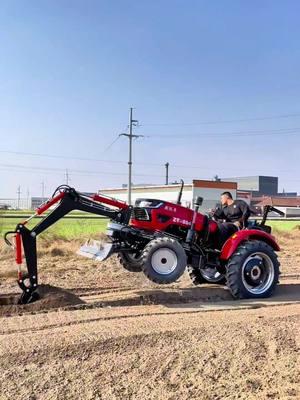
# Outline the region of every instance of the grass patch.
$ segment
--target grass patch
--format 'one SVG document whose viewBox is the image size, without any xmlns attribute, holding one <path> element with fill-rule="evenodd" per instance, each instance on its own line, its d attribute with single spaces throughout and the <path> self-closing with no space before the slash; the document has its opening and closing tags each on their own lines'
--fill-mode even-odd
<svg viewBox="0 0 300 400">
<path fill-rule="evenodd" d="M 282 221 L 268 221 L 267 220 L 266 225 L 269 225 L 274 229 L 278 231 L 283 231 L 288 232 L 286 231 L 291 231 L 297 227 L 295 226 L 299 226 L 300 225 L 300 221 L 299 220 L 295 221 L 284 221 L 280 220 Z"/>
<path fill-rule="evenodd" d="M 105 232 L 108 221 L 106 218 L 95 218 L 91 219 L 77 218 L 68 219 L 67 217 L 60 220 L 40 235 L 43 237 L 63 239 L 88 238 L 89 236 L 93 236 Z M 276 231 L 290 232 L 300 225 L 300 221 L 284 221 L 267 221 L 267 225 L 269 225 Z M 7 231 L 15 229 L 16 225 L 22 221 L 22 218 L 18 217 L 14 218 L 1 218 L 2 211 L 0 214 L 0 235 L 2 236 Z M 42 219 L 33 219 L 28 225 L 29 229 L 38 223 Z"/>
<path fill-rule="evenodd" d="M 0 210 L 0 217 L 5 215 L 14 216 L 17 218 L 21 216 L 30 216 L 34 214 L 36 210 Z M 91 219 L 93 217 L 98 218 L 99 216 L 76 210 L 74 210 L 69 213 L 66 217 L 71 216 L 80 216 L 84 217 L 88 215 Z M 43 216 L 46 216 L 52 212 L 52 210 L 48 210 L 43 213 Z"/>
<path fill-rule="evenodd" d="M 93 236 L 105 232 L 108 219 L 104 218 L 86 219 L 71 219 L 63 218 L 56 223 L 39 236 L 44 237 L 49 237 L 65 239 L 70 239 Z M 16 218 L 6 219 L 0 217 L 0 233 L 1 237 L 6 231 L 14 230 L 17 224 L 21 221 L 20 218 Z M 28 224 L 28 228 L 30 229 L 36 225 L 41 220 L 35 219 Z"/>
<path fill-rule="evenodd" d="M 100 233 L 105 232 L 108 221 L 107 219 L 68 219 L 62 219 L 55 224 L 46 231 L 40 236 L 54 236 L 58 238 L 67 239 L 72 239 L 84 237 L 87 238 L 90 236 L 94 236 Z"/>
</svg>

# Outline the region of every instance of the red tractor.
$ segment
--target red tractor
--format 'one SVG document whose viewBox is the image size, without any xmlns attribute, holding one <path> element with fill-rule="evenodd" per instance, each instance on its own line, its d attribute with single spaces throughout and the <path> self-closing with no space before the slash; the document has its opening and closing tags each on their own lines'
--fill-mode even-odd
<svg viewBox="0 0 300 400">
<path fill-rule="evenodd" d="M 133 272 L 142 272 L 151 280 L 159 284 L 168 284 L 177 281 L 187 268 L 194 284 L 211 283 L 226 283 L 235 299 L 269 297 L 274 290 L 279 278 L 279 264 L 276 253 L 280 249 L 271 233 L 271 228 L 265 225 L 269 211 L 279 211 L 269 206 L 265 208 L 262 222 L 249 221 L 248 226 L 220 242 L 219 224 L 209 216 L 198 212 L 203 200 L 200 196 L 196 199 L 194 210 L 181 206 L 182 186 L 176 204 L 156 199 L 138 199 L 133 207 L 119 200 L 96 194 L 91 196 L 81 193 L 66 185 L 61 185 L 49 200 L 37 209 L 35 214 L 27 220 L 17 225 L 16 230 L 5 234 L 5 242 L 15 248 L 18 271 L 18 283 L 23 292 L 19 303 L 27 303 L 38 299 L 38 276 L 37 267 L 36 236 L 72 210 L 78 210 L 108 217 L 110 221 L 107 226 L 107 243 L 103 246 L 87 244 L 80 249 L 79 253 L 100 261 L 108 258 L 112 253 L 117 253 L 119 259 L 124 268 Z M 54 205 L 57 206 L 40 222 L 30 231 L 26 226 L 27 222 L 35 216 L 41 214 Z M 23 248 L 28 272 L 23 275 L 21 269 Z M 14 244 L 8 239 L 9 235 L 14 235 L 15 239 Z"/>
</svg>

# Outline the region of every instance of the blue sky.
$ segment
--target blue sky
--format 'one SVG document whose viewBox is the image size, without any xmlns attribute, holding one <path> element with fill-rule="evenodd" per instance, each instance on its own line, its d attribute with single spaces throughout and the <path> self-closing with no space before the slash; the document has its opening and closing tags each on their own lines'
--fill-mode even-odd
<svg viewBox="0 0 300 400">
<path fill-rule="evenodd" d="M 134 183 L 164 183 L 164 163 L 169 162 L 171 179 L 211 178 L 217 174 L 221 177 L 261 174 L 280 176 L 280 189 L 300 191 L 299 163 L 300 123 L 299 73 L 300 67 L 299 25 L 300 5 L 298 1 L 183 1 L 174 0 L 154 1 L 136 0 L 88 1 L 2 0 L 0 12 L 0 183 L 0 197 L 15 197 L 19 183 L 24 197 L 27 190 L 33 195 L 41 195 L 41 182 L 45 182 L 47 194 L 65 180 L 64 170 L 68 168 L 72 185 L 81 190 L 95 191 L 102 187 L 114 187 L 127 182 L 127 140 L 123 137 L 110 147 L 113 140 L 127 128 L 129 107 L 135 107 L 134 116 L 141 122 L 135 133 L 146 136 L 134 142 Z M 43 154 L 66 157 L 43 157 L 19 153 Z"/>
</svg>

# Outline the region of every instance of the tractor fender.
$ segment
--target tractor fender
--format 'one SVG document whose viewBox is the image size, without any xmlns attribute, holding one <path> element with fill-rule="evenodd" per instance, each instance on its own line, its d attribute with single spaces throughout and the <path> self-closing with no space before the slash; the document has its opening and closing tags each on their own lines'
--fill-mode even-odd
<svg viewBox="0 0 300 400">
<path fill-rule="evenodd" d="M 241 243 L 250 240 L 258 240 L 263 241 L 272 247 L 276 251 L 280 251 L 280 248 L 273 236 L 263 231 L 252 229 L 244 229 L 246 230 L 241 230 L 233 234 L 224 244 L 221 250 L 220 259 L 223 261 L 227 261 L 233 254 Z"/>
</svg>

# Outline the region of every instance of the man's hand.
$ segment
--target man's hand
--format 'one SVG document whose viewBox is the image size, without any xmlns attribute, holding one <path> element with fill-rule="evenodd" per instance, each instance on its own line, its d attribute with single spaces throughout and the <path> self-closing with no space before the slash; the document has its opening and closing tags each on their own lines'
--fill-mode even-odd
<svg viewBox="0 0 300 400">
<path fill-rule="evenodd" d="M 241 228 L 241 223 L 239 221 L 235 221 L 233 224 L 239 229 Z"/>
<path fill-rule="evenodd" d="M 212 217 L 213 217 L 216 211 L 216 209 L 211 208 L 209 209 L 208 210 L 208 214 Z"/>
</svg>

